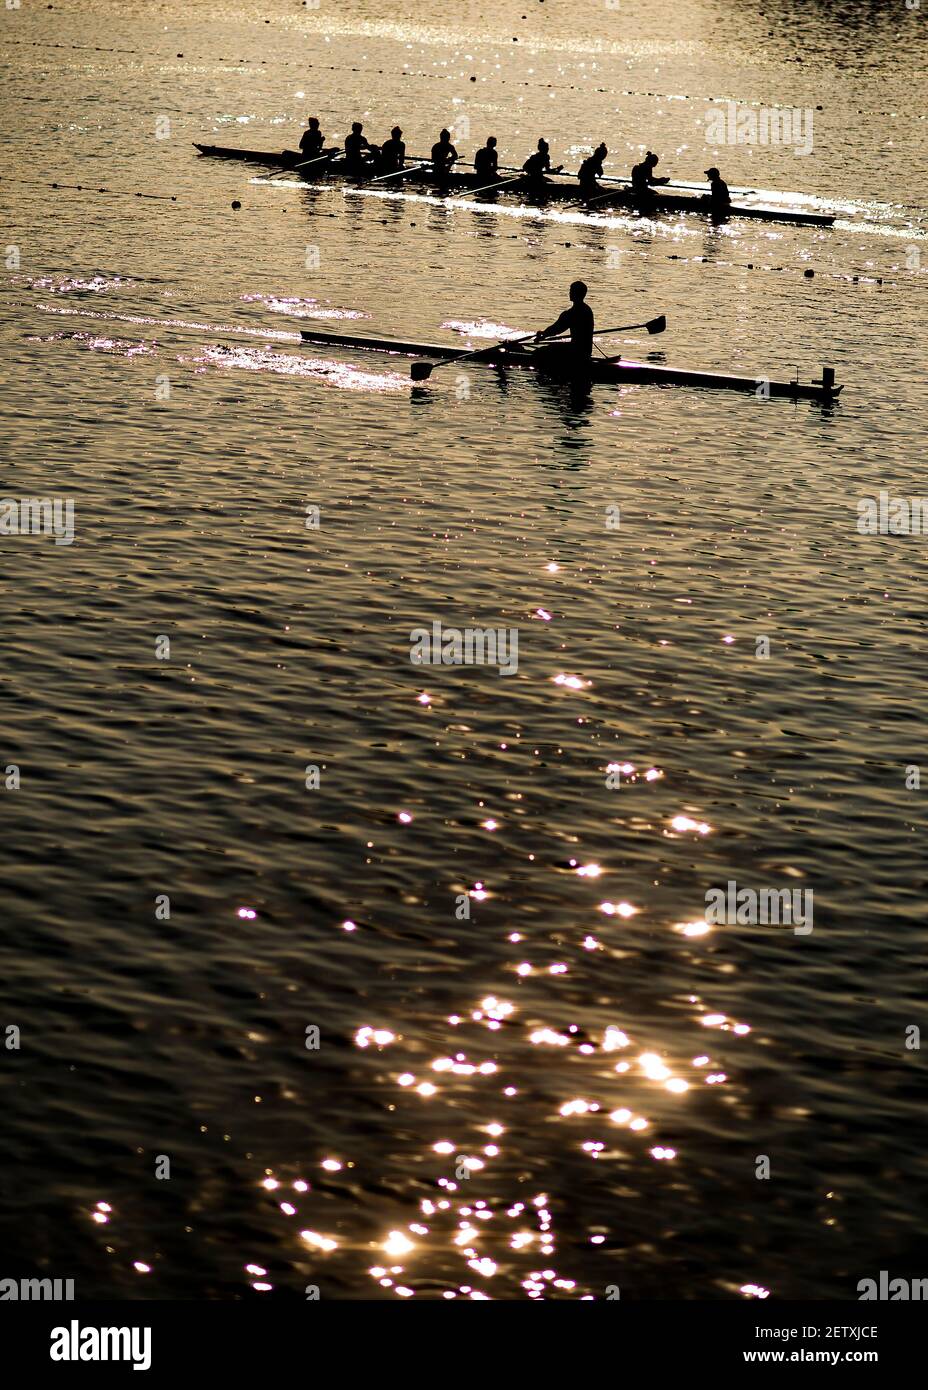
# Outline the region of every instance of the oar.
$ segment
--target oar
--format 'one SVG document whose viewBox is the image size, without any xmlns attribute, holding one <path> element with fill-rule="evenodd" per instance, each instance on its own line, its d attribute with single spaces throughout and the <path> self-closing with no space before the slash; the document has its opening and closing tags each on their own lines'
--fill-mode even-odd
<svg viewBox="0 0 928 1390">
<path fill-rule="evenodd" d="M 578 205 L 582 205 L 588 208 L 600 203 L 614 199 L 623 195 L 625 191 L 626 186 L 631 184 L 631 180 L 618 179 L 612 181 L 618 183 L 620 186 L 597 197 L 589 199 L 588 198 L 578 199 Z M 603 177 L 603 182 L 608 182 L 609 180 Z M 647 195 L 640 199 L 643 202 Z"/>
<path fill-rule="evenodd" d="M 708 185 L 679 181 L 669 180 L 666 186 L 669 190 L 677 190 L 703 192 L 708 191 Z M 611 176 L 603 175 L 601 179 L 602 183 L 613 183 L 629 186 L 632 182 L 629 177 Z M 557 175 L 564 178 L 578 178 L 577 173 L 563 170 L 562 165 L 557 168 L 546 171 L 548 175 Z M 739 197 L 754 194 L 757 190 L 742 188 L 731 188 L 731 194 Z M 498 166 L 501 173 L 515 173 L 520 172 L 511 166 Z M 459 161 L 462 165 L 466 161 Z M 467 167 L 474 167 L 468 163 Z"/>
<path fill-rule="evenodd" d="M 600 203 L 621 197 L 625 193 L 625 188 L 617 188 L 598 197 L 590 199 L 578 199 L 578 205 L 582 205 L 588 208 Z"/>
<path fill-rule="evenodd" d="M 623 191 L 621 188 L 592 199 L 578 199 L 576 204 L 589 208 L 601 203 L 615 199 L 621 195 Z M 647 208 L 648 194 L 631 200 L 632 204 L 640 203 L 642 207 Z M 687 187 L 699 192 L 697 185 L 674 185 L 674 189 Z M 702 188 L 702 192 L 705 197 L 708 193 L 708 188 Z M 658 193 L 655 206 L 660 207 L 659 200 L 660 194 Z M 755 190 L 744 190 L 744 194 L 751 194 Z M 698 204 L 701 199 L 692 199 L 693 204 Z"/>
<path fill-rule="evenodd" d="M 666 183 L 655 186 L 664 187 L 669 191 L 683 191 L 708 192 L 709 185 L 705 183 L 701 184 L 674 180 L 668 178 Z M 630 177 L 610 176 L 602 175 L 600 181 L 604 183 L 613 183 L 626 186 L 632 186 L 632 181 Z M 744 188 L 736 188 L 729 190 L 736 196 L 746 196 L 756 193 L 756 190 Z M 577 177 L 574 175 L 564 175 L 568 177 Z"/>
<path fill-rule="evenodd" d="M 485 348 L 479 349 L 436 363 L 418 361 L 411 363 L 410 376 L 413 381 L 423 381 L 429 379 L 433 371 L 440 367 L 491 355 L 501 348 L 512 346 L 530 341 L 538 335 L 534 333 L 521 337 L 501 340 Z"/>
<path fill-rule="evenodd" d="M 419 164 L 412 164 L 403 168 L 384 175 L 379 176 L 370 181 L 373 183 L 384 181 L 411 173 L 416 172 L 428 167 L 428 162 L 423 162 Z"/>
<path fill-rule="evenodd" d="M 426 381 L 438 367 L 475 359 L 493 354 L 501 348 L 507 348 L 538 338 L 536 333 L 513 339 L 504 339 L 488 347 L 437 363 L 418 361 L 411 365 L 410 375 L 413 381 Z M 619 326 L 600 331 L 593 336 L 597 337 L 642 328 L 646 329 L 649 334 L 659 334 L 666 330 L 666 317 L 662 315 L 649 321 L 632 325 Z M 564 337 L 541 340 L 553 343 L 567 341 Z"/>
<path fill-rule="evenodd" d="M 336 156 L 332 153 L 326 154 L 293 166 L 282 167 L 269 175 L 259 176 L 258 181 L 272 179 L 282 173 L 289 173 L 304 169 L 321 162 L 337 163 L 346 157 L 343 155 Z"/>
<path fill-rule="evenodd" d="M 594 339 L 599 337 L 608 336 L 619 332 L 630 331 L 634 329 L 643 328 L 651 335 L 662 333 L 666 330 L 666 317 L 662 315 L 647 322 L 633 325 L 618 326 L 603 330 L 597 330 L 594 335 Z M 545 340 L 550 343 L 555 343 L 567 341 L 570 335 L 559 335 L 558 337 Z"/>
<path fill-rule="evenodd" d="M 480 193 L 493 190 L 518 182 L 522 181 L 528 176 L 523 172 L 516 177 L 503 180 L 487 186 L 476 189 L 464 189 L 452 195 L 452 197 L 465 196 L 475 196 Z"/>
</svg>

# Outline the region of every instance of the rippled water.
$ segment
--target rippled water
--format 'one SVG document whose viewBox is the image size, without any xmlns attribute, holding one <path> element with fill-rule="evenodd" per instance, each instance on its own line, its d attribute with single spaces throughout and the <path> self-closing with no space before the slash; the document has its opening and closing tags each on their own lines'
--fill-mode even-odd
<svg viewBox="0 0 928 1390">
<path fill-rule="evenodd" d="M 922 1020 L 923 803 L 904 783 L 924 744 L 924 538 L 857 533 L 857 499 L 923 488 L 925 258 L 923 16 L 894 6 L 687 3 L 431 5 L 411 24 L 361 2 L 316 10 L 276 2 L 262 6 L 102 4 L 7 12 L 3 32 L 7 263 L 3 292 L 5 496 L 74 499 L 75 543 L 4 535 L 3 765 L 21 770 L 4 794 L 5 908 L 0 957 L 3 1050 L 0 1272 L 74 1276 L 79 1297 L 185 1298 L 364 1297 L 628 1297 L 855 1297 L 859 1278 L 917 1265 L 924 1179 L 919 1058 L 905 1031 Z M 833 230 L 677 217 L 652 221 L 259 181 L 252 169 L 193 157 L 192 140 L 274 149 L 293 144 L 309 110 L 336 136 L 357 113 L 377 133 L 399 120 L 414 151 L 444 123 L 471 120 L 467 152 L 493 128 L 509 163 L 545 133 L 566 163 L 605 134 L 618 172 L 650 146 L 680 178 L 698 178 L 709 159 L 700 124 L 711 97 L 816 109 L 815 152 L 737 147 L 722 153 L 731 184 L 819 197 L 839 214 Z M 411 393 L 406 360 L 300 346 L 301 325 L 441 340 L 534 328 L 553 319 L 574 276 L 586 278 L 600 324 L 668 314 L 664 338 L 619 340 L 626 355 L 782 377 L 832 364 L 847 389 L 834 408 L 654 387 L 569 389 L 473 368 Z M 518 671 L 410 664 L 410 630 L 433 623 L 518 630 Z M 702 923 L 707 889 L 727 883 L 814 891 L 814 931 Z"/>
</svg>

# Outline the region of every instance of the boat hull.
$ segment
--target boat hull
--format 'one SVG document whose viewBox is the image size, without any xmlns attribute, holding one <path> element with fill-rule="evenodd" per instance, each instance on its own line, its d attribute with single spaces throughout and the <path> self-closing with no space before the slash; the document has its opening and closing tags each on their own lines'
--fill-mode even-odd
<svg viewBox="0 0 928 1390">
<path fill-rule="evenodd" d="M 808 399 L 826 403 L 835 399 L 843 388 L 823 378 L 823 382 L 775 381 L 765 377 L 745 377 L 726 373 L 708 372 L 616 358 L 593 358 L 578 371 L 542 353 L 516 349 L 489 349 L 477 359 L 470 356 L 472 350 L 436 344 L 330 333 L 322 330 L 301 330 L 303 342 L 454 362 L 467 356 L 469 365 L 532 370 L 541 375 L 608 385 L 643 384 L 671 385 L 733 390 L 778 398 Z"/>
<path fill-rule="evenodd" d="M 609 200 L 601 202 L 599 193 L 589 211 L 606 213 L 612 208 L 623 208 L 644 216 L 681 212 L 695 213 L 718 220 L 733 217 L 785 222 L 799 225 L 832 226 L 834 215 L 778 208 L 765 205 L 734 203 L 725 213 L 714 210 L 706 199 L 697 194 L 656 193 L 645 206 L 635 202 L 626 186 L 618 186 L 613 190 L 605 190 Z M 576 185 L 549 182 L 540 186 L 526 179 L 487 190 L 484 182 L 475 174 L 451 172 L 439 185 L 428 170 L 409 174 L 375 186 L 399 191 L 411 188 L 438 196 L 480 191 L 481 197 L 516 196 L 525 201 L 541 203 L 552 201 L 586 205 Z M 304 158 L 296 151 L 270 152 L 195 144 L 195 148 L 204 156 L 237 160 L 267 167 L 293 170 Z M 368 178 L 320 164 L 298 173 L 309 182 L 337 180 L 362 186 L 373 183 L 374 174 Z"/>
</svg>

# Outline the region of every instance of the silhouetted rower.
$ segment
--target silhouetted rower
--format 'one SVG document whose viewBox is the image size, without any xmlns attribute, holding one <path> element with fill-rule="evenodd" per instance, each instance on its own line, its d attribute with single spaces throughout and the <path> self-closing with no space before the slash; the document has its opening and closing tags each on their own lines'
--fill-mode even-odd
<svg viewBox="0 0 928 1390">
<path fill-rule="evenodd" d="M 450 132 L 446 129 L 442 129 L 438 141 L 433 146 L 431 152 L 432 172 L 437 181 L 444 181 L 459 156 L 451 141 Z"/>
<path fill-rule="evenodd" d="M 344 144 L 347 170 L 352 173 L 362 173 L 370 168 L 370 157 L 374 152 L 376 147 L 370 145 L 363 133 L 363 126 L 361 122 L 353 122 L 351 132 L 346 138 Z"/>
<path fill-rule="evenodd" d="M 564 166 L 551 167 L 549 148 L 548 142 L 542 138 L 538 142 L 537 149 L 523 164 L 523 171 L 527 174 L 529 182 L 543 186 L 546 182 L 544 175 L 549 172 L 558 174 Z"/>
<path fill-rule="evenodd" d="M 303 134 L 300 140 L 299 147 L 301 154 L 308 160 L 321 155 L 324 145 L 325 137 L 321 131 L 318 118 L 311 116 L 308 120 L 308 128 Z"/>
<path fill-rule="evenodd" d="M 708 196 L 714 211 L 726 211 L 730 208 L 731 200 L 729 189 L 727 185 L 721 177 L 719 169 L 714 166 L 704 171 L 710 182 L 710 191 Z"/>
<path fill-rule="evenodd" d="M 588 286 L 580 280 L 571 283 L 569 294 L 571 306 L 560 315 L 554 323 L 536 335 L 536 341 L 540 342 L 570 332 L 570 345 L 554 344 L 539 350 L 545 361 L 555 368 L 577 370 L 588 366 L 592 352 L 594 331 L 594 314 L 585 301 Z"/>
<path fill-rule="evenodd" d="M 498 178 L 498 166 L 497 139 L 493 136 L 489 136 L 485 146 L 477 151 L 474 157 L 474 164 L 476 175 L 481 181 L 485 180 L 489 181 Z"/>
<path fill-rule="evenodd" d="M 638 201 L 647 202 L 652 201 L 653 197 L 652 187 L 656 185 L 662 185 L 669 182 L 668 178 L 654 176 L 654 170 L 659 160 L 659 155 L 649 151 L 641 162 L 634 166 L 631 173 L 631 184 L 633 197 Z"/>
<path fill-rule="evenodd" d="M 603 163 L 608 154 L 606 144 L 601 142 L 594 152 L 582 161 L 578 173 L 581 194 L 586 198 L 603 192 L 596 180 L 603 176 Z"/>
<path fill-rule="evenodd" d="M 383 174 L 396 172 L 404 167 L 406 146 L 402 139 L 402 129 L 398 126 L 394 126 L 391 131 L 390 139 L 381 146 L 380 159 L 380 167 Z"/>
</svg>

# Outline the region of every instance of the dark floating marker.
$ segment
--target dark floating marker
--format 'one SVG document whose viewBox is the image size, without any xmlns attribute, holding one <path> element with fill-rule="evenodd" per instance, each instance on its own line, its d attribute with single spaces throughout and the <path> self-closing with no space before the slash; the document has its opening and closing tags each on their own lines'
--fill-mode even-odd
<svg viewBox="0 0 928 1390">
<path fill-rule="evenodd" d="M 804 272 L 804 278 L 813 278 L 815 273 L 813 269 L 806 269 Z"/>
<path fill-rule="evenodd" d="M 239 200 L 234 200 L 231 205 L 233 210 L 238 210 L 241 208 L 241 204 Z"/>
</svg>

